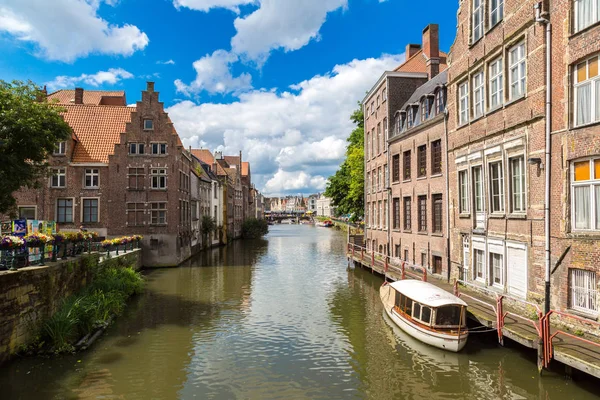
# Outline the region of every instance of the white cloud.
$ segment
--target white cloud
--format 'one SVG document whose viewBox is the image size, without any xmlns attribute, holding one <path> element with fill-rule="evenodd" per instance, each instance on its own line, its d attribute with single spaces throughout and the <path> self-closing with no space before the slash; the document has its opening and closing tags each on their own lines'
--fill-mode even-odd
<svg viewBox="0 0 600 400">
<path fill-rule="evenodd" d="M 238 101 L 228 104 L 205 103 L 198 105 L 191 101 L 182 101 L 167 109 L 186 147 L 190 146 L 224 150 L 226 154 L 236 154 L 242 149 L 244 159 L 251 162 L 253 179 L 259 189 L 271 194 L 297 193 L 301 185 L 309 185 L 300 190 L 306 193 L 321 190 L 325 179 L 332 173 L 344 157 L 346 139 L 354 127 L 349 117 L 365 94 L 385 70 L 391 70 L 404 60 L 404 55 L 385 55 L 378 58 L 355 60 L 343 65 L 336 65 L 331 72 L 291 85 L 290 90 L 279 93 L 274 90 L 253 90 L 240 94 Z M 292 183 L 284 182 L 288 177 Z M 300 170 L 304 173 L 300 179 Z"/>
<path fill-rule="evenodd" d="M 256 0 L 173 0 L 173 3 L 176 8 L 182 7 L 186 7 L 195 10 L 206 12 L 213 8 L 225 8 L 233 11 L 239 14 L 239 6 L 241 5 L 252 4 L 256 2 Z"/>
<path fill-rule="evenodd" d="M 266 61 L 271 50 L 282 48 L 286 51 L 293 51 L 301 48 L 314 39 L 319 40 L 319 31 L 326 19 L 327 13 L 347 6 L 347 0 L 310 0 L 294 1 L 260 0 L 260 8 L 245 17 L 238 17 L 234 22 L 237 33 L 231 40 L 232 51 L 237 54 L 243 54 L 248 58 L 259 63 Z"/>
<path fill-rule="evenodd" d="M 251 75 L 245 72 L 234 78 L 229 68 L 238 61 L 238 56 L 224 50 L 217 50 L 211 55 L 207 55 L 195 61 L 193 65 L 196 72 L 196 79 L 187 85 L 177 78 L 175 84 L 177 91 L 187 95 L 196 94 L 202 91 L 206 91 L 210 93 L 222 93 L 237 92 L 241 90 L 246 90 L 251 88 Z"/>
<path fill-rule="evenodd" d="M 134 25 L 126 24 L 119 26 L 110 24 L 96 13 L 102 1 L 98 0 L 3 0 L 0 6 L 0 32 L 4 31 L 20 40 L 36 44 L 38 48 L 37 55 L 52 60 L 71 62 L 80 57 L 84 57 L 92 53 L 121 55 L 128 56 L 146 47 L 149 41 L 147 35 Z M 108 5 L 116 5 L 117 0 L 104 0 Z"/>
<path fill-rule="evenodd" d="M 134 75 L 125 70 L 120 68 L 112 68 L 107 71 L 100 71 L 94 74 L 82 74 L 79 76 L 58 76 L 52 81 L 45 83 L 51 91 L 52 90 L 68 87 L 73 87 L 78 84 L 84 83 L 96 87 L 105 84 L 113 85 L 123 79 L 128 79 L 133 78 Z"/>
<path fill-rule="evenodd" d="M 174 60 L 170 59 L 169 60 L 163 61 L 159 61 L 155 62 L 158 64 L 167 65 L 173 65 L 175 64 Z"/>
</svg>

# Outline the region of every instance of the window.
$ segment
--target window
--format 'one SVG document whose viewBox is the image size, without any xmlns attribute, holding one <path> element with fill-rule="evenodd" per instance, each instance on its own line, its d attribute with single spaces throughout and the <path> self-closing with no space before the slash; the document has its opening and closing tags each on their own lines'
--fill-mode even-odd
<svg viewBox="0 0 600 400">
<path fill-rule="evenodd" d="M 374 103 L 372 100 L 371 107 L 371 114 L 373 114 L 375 112 L 375 108 Z"/>
<path fill-rule="evenodd" d="M 489 164 L 490 182 L 491 212 L 504 212 L 504 189 L 503 170 L 501 162 L 493 162 Z"/>
<path fill-rule="evenodd" d="M 150 223 L 153 225 L 163 225 L 167 223 L 166 219 L 167 211 L 167 202 L 156 202 L 151 204 L 151 209 L 150 213 L 151 215 L 151 219 Z"/>
<path fill-rule="evenodd" d="M 87 223 L 93 223 L 98 222 L 98 216 L 99 212 L 98 207 L 98 199 L 83 199 L 82 203 L 83 205 L 83 215 L 82 222 Z"/>
<path fill-rule="evenodd" d="M 382 190 L 383 184 L 383 180 L 382 169 L 380 166 L 378 169 L 378 191 Z"/>
<path fill-rule="evenodd" d="M 375 192 L 376 190 L 377 179 L 377 175 L 376 170 L 373 170 L 372 173 L 372 192 Z"/>
<path fill-rule="evenodd" d="M 477 166 L 472 168 L 473 185 L 474 194 L 475 212 L 484 212 L 483 196 L 483 192 L 482 171 L 481 166 Z"/>
<path fill-rule="evenodd" d="M 479 249 L 475 249 L 473 254 L 474 260 L 475 275 L 476 279 L 481 280 L 485 280 L 484 259 L 484 251 Z"/>
<path fill-rule="evenodd" d="M 412 151 L 408 150 L 403 153 L 403 180 L 410 180 L 411 178 L 411 152 Z"/>
<path fill-rule="evenodd" d="M 127 217 L 127 226 L 139 226 L 144 224 L 144 203 L 127 203 L 127 207 L 126 211 Z"/>
<path fill-rule="evenodd" d="M 593 122 L 600 121 L 600 76 L 598 73 L 598 57 L 597 55 L 577 65 L 576 68 L 574 87 L 575 94 L 574 98 L 575 106 L 574 104 L 575 124 L 577 126 L 587 124 Z"/>
<path fill-rule="evenodd" d="M 151 143 L 151 153 L 154 155 L 162 155 L 167 154 L 167 144 L 165 143 Z"/>
<path fill-rule="evenodd" d="M 167 187 L 167 170 L 165 169 L 152 169 L 151 172 L 152 183 L 151 185 L 152 189 L 166 189 Z"/>
<path fill-rule="evenodd" d="M 61 223 L 73 223 L 73 199 L 62 199 L 57 199 L 57 203 L 56 222 Z"/>
<path fill-rule="evenodd" d="M 489 65 L 490 93 L 490 106 L 492 109 L 497 107 L 503 104 L 503 74 L 502 57 L 500 57 L 495 60 Z"/>
<path fill-rule="evenodd" d="M 503 286 L 503 258 L 502 254 L 490 253 L 490 264 L 491 284 L 494 285 Z"/>
<path fill-rule="evenodd" d="M 463 82 L 459 87 L 459 125 L 466 124 L 469 120 L 469 93 L 468 82 Z"/>
<path fill-rule="evenodd" d="M 525 44 L 522 43 L 515 46 L 509 50 L 509 76 L 510 98 L 512 100 L 525 95 Z"/>
<path fill-rule="evenodd" d="M 399 162 L 400 156 L 401 155 L 397 154 L 392 157 L 392 181 L 394 182 L 398 182 L 400 178 L 400 174 L 399 167 L 400 167 Z"/>
<path fill-rule="evenodd" d="M 572 163 L 572 203 L 571 207 L 573 214 L 573 225 L 575 230 L 600 230 L 600 159 L 595 159 L 576 162 Z"/>
<path fill-rule="evenodd" d="M 93 168 L 86 168 L 85 171 L 85 179 L 84 184 L 85 188 L 98 188 L 99 186 L 99 169 Z"/>
<path fill-rule="evenodd" d="M 458 172 L 459 194 L 459 213 L 469 213 L 469 199 L 468 192 L 469 194 L 468 183 L 468 170 L 463 170 Z"/>
<path fill-rule="evenodd" d="M 433 175 L 442 173 L 442 150 L 441 139 L 432 142 L 431 145 L 432 173 Z"/>
<path fill-rule="evenodd" d="M 389 187 L 389 173 L 388 166 L 386 163 L 384 166 L 384 178 L 385 176 L 384 185 L 384 190 L 388 188 L 386 187 Z"/>
<path fill-rule="evenodd" d="M 442 194 L 434 194 L 432 197 L 433 209 L 432 220 L 433 218 L 432 225 L 432 229 L 434 233 L 442 233 L 442 225 L 443 227 L 442 219 L 443 211 Z"/>
<path fill-rule="evenodd" d="M 382 102 L 387 100 L 387 92 L 385 88 L 382 91 Z"/>
<path fill-rule="evenodd" d="M 427 162 L 426 145 L 422 145 L 417 148 L 417 154 L 418 170 L 417 168 L 418 173 L 418 177 L 421 177 L 426 176 L 427 172 Z"/>
<path fill-rule="evenodd" d="M 503 6 L 504 0 L 491 0 L 490 3 L 490 26 L 494 26 L 495 25 L 500 21 L 502 20 L 503 16 Z"/>
<path fill-rule="evenodd" d="M 370 183 L 371 177 L 370 172 L 367 172 L 366 179 L 366 185 L 365 185 L 367 193 L 370 193 L 371 189 L 370 187 Z"/>
<path fill-rule="evenodd" d="M 442 258 L 439 256 L 434 256 L 432 257 L 433 261 L 433 273 L 436 274 L 441 274 L 442 272 Z"/>
<path fill-rule="evenodd" d="M 408 262 L 409 260 L 409 251 L 410 250 L 406 249 L 404 251 L 404 261 Z"/>
<path fill-rule="evenodd" d="M 472 28 L 472 44 L 478 40 L 482 37 L 483 31 L 483 9 L 482 0 L 473 0 Z"/>
<path fill-rule="evenodd" d="M 18 211 L 19 219 L 37 219 L 36 216 L 36 206 L 20 206 L 19 208 L 18 206 Z"/>
<path fill-rule="evenodd" d="M 421 253 L 421 266 L 426 267 L 428 267 L 428 260 L 427 253 Z"/>
<path fill-rule="evenodd" d="M 595 271 L 588 271 L 580 269 L 569 269 L 569 292 L 570 308 L 584 312 L 596 314 L 598 310 L 597 303 L 596 275 Z"/>
<path fill-rule="evenodd" d="M 384 138 L 384 150 L 387 150 L 388 145 L 387 140 L 388 142 L 388 123 L 387 118 L 384 118 L 383 122 Z"/>
<path fill-rule="evenodd" d="M 144 168 L 128 168 L 128 189 L 133 190 L 144 190 Z"/>
<path fill-rule="evenodd" d="M 410 105 L 409 107 L 408 105 L 407 115 L 408 113 L 407 122 L 407 129 L 411 129 L 409 128 L 413 127 L 415 118 L 414 111 L 414 106 Z"/>
<path fill-rule="evenodd" d="M 51 187 L 56 188 L 61 188 L 66 187 L 66 168 L 56 168 L 54 169 L 53 170 L 53 174 L 51 178 Z"/>
<path fill-rule="evenodd" d="M 129 146 L 129 154 L 132 155 L 143 155 L 145 152 L 145 144 L 143 143 L 130 143 Z"/>
<path fill-rule="evenodd" d="M 371 140 L 370 132 L 367 132 L 366 148 L 367 152 L 367 158 L 370 159 L 371 157 L 371 148 L 370 144 Z"/>
<path fill-rule="evenodd" d="M 484 109 L 484 99 L 485 95 L 484 90 L 484 75 L 482 71 L 480 71 L 473 76 L 473 86 L 474 104 L 473 117 L 477 118 L 483 115 Z"/>
<path fill-rule="evenodd" d="M 509 158 L 510 169 L 511 213 L 525 213 L 525 183 L 524 160 L 524 156 Z"/>
<path fill-rule="evenodd" d="M 382 204 L 382 200 L 378 201 L 378 216 L 377 225 L 380 229 L 382 226 L 383 213 Z"/>
<path fill-rule="evenodd" d="M 53 154 L 56 155 L 65 155 L 66 153 L 66 141 L 61 141 L 56 144 L 55 147 Z"/>
<path fill-rule="evenodd" d="M 429 117 L 429 102 L 427 98 L 424 98 L 421 102 L 420 106 L 421 114 L 421 121 L 426 121 Z"/>
<path fill-rule="evenodd" d="M 411 198 L 409 197 L 404 197 L 404 230 L 406 231 L 410 231 L 411 229 Z"/>
<path fill-rule="evenodd" d="M 393 229 L 400 229 L 400 199 L 398 198 L 394 198 L 393 201 Z"/>
<path fill-rule="evenodd" d="M 445 108 L 445 90 L 444 88 L 440 88 L 436 91 L 435 96 L 435 104 L 436 114 L 440 114 L 444 112 Z"/>
<path fill-rule="evenodd" d="M 599 13 L 600 3 L 596 0 L 574 0 L 575 26 L 575 33 L 599 21 Z"/>
<path fill-rule="evenodd" d="M 388 205 L 387 200 L 384 200 L 383 203 L 383 228 L 386 229 L 388 228 Z"/>
<path fill-rule="evenodd" d="M 371 150 L 373 159 L 376 155 L 375 148 L 376 150 L 375 141 L 376 140 L 375 133 L 375 128 L 373 128 L 371 132 L 372 142 L 372 146 Z"/>
<path fill-rule="evenodd" d="M 379 122 L 377 125 L 377 154 L 380 154 L 381 152 L 381 144 L 380 146 L 381 140 L 381 125 Z"/>
<path fill-rule="evenodd" d="M 418 196 L 418 228 L 419 232 L 426 232 L 427 230 L 427 196 L 423 195 L 425 196 Z"/>
<path fill-rule="evenodd" d="M 146 130 L 153 130 L 153 120 L 149 119 L 144 119 L 143 122 L 143 129 Z"/>
<path fill-rule="evenodd" d="M 376 106 L 379 107 L 380 102 L 380 98 L 379 94 L 376 98 Z"/>
</svg>

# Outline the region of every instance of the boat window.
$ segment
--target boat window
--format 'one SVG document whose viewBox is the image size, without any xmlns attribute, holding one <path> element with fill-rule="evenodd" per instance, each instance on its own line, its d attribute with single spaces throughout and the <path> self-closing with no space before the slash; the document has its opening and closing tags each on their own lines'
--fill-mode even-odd
<svg viewBox="0 0 600 400">
<path fill-rule="evenodd" d="M 461 320 L 460 316 L 461 310 L 460 306 L 450 305 L 437 308 L 436 313 L 436 325 L 455 326 L 461 324 Z M 465 321 L 462 321 L 463 325 Z"/>
<path fill-rule="evenodd" d="M 395 306 L 402 308 L 403 300 L 402 301 L 403 294 L 402 296 L 399 292 L 395 292 Z"/>
<path fill-rule="evenodd" d="M 413 308 L 414 306 L 412 315 L 415 319 L 416 318 L 420 319 L 421 310 L 421 306 L 420 304 L 415 302 Z"/>
<path fill-rule="evenodd" d="M 405 303 L 404 312 L 408 313 L 407 314 L 412 316 L 412 312 L 411 314 L 413 302 L 412 299 L 405 297 Z"/>
<path fill-rule="evenodd" d="M 419 319 L 425 323 L 429 324 L 431 320 L 431 308 L 426 306 L 423 306 L 421 312 L 421 318 Z"/>
</svg>

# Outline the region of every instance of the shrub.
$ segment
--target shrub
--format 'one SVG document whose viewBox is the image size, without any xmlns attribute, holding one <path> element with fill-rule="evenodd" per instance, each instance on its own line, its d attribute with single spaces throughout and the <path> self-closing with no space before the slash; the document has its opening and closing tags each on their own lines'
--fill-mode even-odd
<svg viewBox="0 0 600 400">
<path fill-rule="evenodd" d="M 268 225 L 267 221 L 263 219 L 250 218 L 245 220 L 242 226 L 242 237 L 252 239 L 259 238 L 268 233 Z"/>
</svg>

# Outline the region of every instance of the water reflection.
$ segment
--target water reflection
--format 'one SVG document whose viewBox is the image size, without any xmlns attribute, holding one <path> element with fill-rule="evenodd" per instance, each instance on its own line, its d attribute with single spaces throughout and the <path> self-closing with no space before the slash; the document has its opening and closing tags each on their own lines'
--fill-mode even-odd
<svg viewBox="0 0 600 400">
<path fill-rule="evenodd" d="M 0 373 L 0 398 L 5 399 L 234 399 L 314 399 L 372 398 L 377 399 L 467 399 L 593 398 L 597 381 L 589 381 L 583 385 L 564 380 L 560 374 L 548 374 L 540 380 L 532 353 L 498 347 L 492 333 L 491 338 L 472 336 L 466 348 L 459 354 L 444 352 L 416 341 L 391 324 L 383 312 L 378 293 L 382 279 L 360 269 L 348 269 L 344 251 L 346 237 L 344 233 L 307 226 L 273 226 L 266 240 L 236 242 L 227 247 L 208 251 L 177 269 L 154 270 L 147 273 L 148 283 L 146 292 L 132 303 L 124 314 L 95 347 L 82 354 L 45 360 L 24 358 L 4 367 Z"/>
</svg>

